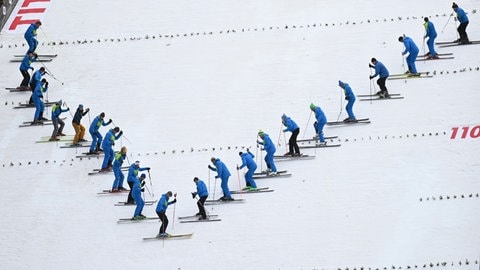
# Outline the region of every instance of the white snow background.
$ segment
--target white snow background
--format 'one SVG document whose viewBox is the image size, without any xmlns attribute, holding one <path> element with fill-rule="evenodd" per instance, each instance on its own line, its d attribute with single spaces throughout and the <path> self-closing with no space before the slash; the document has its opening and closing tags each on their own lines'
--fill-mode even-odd
<svg viewBox="0 0 480 270">
<path fill-rule="evenodd" d="M 455 60 L 417 61 L 417 70 L 435 72 L 434 78 L 386 81 L 390 92 L 403 94 L 404 99 L 372 102 L 357 100 L 354 110 L 358 118 L 370 117 L 372 124 L 324 128 L 325 136 L 339 136 L 328 143 L 341 143 L 341 147 L 302 151 L 317 157 L 313 160 L 278 162 L 277 167 L 292 173 L 293 177 L 257 180 L 257 185 L 270 187 L 275 192 L 234 196 L 245 199 L 245 203 L 207 207 L 210 213 L 219 215 L 221 222 L 183 224 L 176 217 L 197 213 L 196 205 L 190 194 L 195 188 L 192 178 L 197 175 L 209 185 L 211 196 L 219 197 L 221 188 L 207 168 L 211 157 L 223 159 L 232 174 L 229 185 L 233 191 L 244 185 L 243 174 L 235 169 L 241 161 L 237 153 L 250 147 L 259 164 L 264 156 L 255 146 L 257 130 L 262 129 L 278 142 L 277 153 L 285 153 L 285 137 L 280 133 L 282 113 L 291 116 L 301 127 L 300 138 L 313 136 L 313 119 L 308 106 L 312 102 L 322 107 L 329 121 L 345 118 L 343 94 L 337 80 L 349 83 L 356 94 L 366 94 L 378 90 L 367 66 L 372 56 L 384 63 L 392 74 L 404 72 L 401 53 L 404 46 L 396 40 L 402 33 L 412 37 L 423 53 L 423 16 L 429 16 L 440 34 L 436 41 L 450 41 L 457 38 L 450 1 L 379 1 L 244 1 L 85 1 L 52 1 L 42 19 L 39 53 L 60 55 L 45 65 L 55 78 L 45 76 L 50 83 L 48 100 L 64 100 L 73 114 L 79 103 L 92 110 L 81 122 L 88 128 L 90 120 L 102 112 L 125 132 L 114 148 L 128 147 L 128 164 L 140 159 L 141 165 L 151 167 L 151 187 L 156 200 L 169 189 L 178 193 L 178 204 L 168 207 L 169 233 L 195 233 L 191 239 L 144 242 L 141 238 L 157 235 L 160 223 L 154 221 L 132 224 L 117 224 L 117 219 L 132 217 L 134 208 L 113 206 L 116 202 L 126 200 L 126 195 L 97 196 L 97 192 L 111 187 L 114 175 L 88 176 L 89 171 L 100 167 L 102 159 L 81 159 L 74 157 L 85 149 L 59 149 L 63 143 L 34 143 L 52 132 L 52 126 L 19 128 L 20 122 L 32 120 L 34 109 L 12 109 L 15 104 L 28 99 L 28 93 L 1 92 L 0 121 L 0 173 L 3 183 L 0 192 L 0 251 L 1 269 L 366 269 L 479 269 L 480 251 L 479 116 L 480 46 L 437 48 L 439 52 L 453 52 Z M 14 32 L 2 32 L 0 45 L 1 87 L 17 87 L 22 79 L 17 64 L 9 63 L 14 54 L 24 54 L 23 27 Z M 456 2 L 468 12 L 470 23 L 467 29 L 471 40 L 480 40 L 480 0 Z M 70 113 L 63 113 L 67 116 L 65 133 L 73 134 Z M 144 207 L 144 215 L 155 216 L 154 205 Z M 452 128 L 460 128 L 459 134 L 452 140 Z M 466 138 L 460 139 L 463 128 L 468 131 Z M 111 126 L 100 129 L 104 135 Z"/>
</svg>

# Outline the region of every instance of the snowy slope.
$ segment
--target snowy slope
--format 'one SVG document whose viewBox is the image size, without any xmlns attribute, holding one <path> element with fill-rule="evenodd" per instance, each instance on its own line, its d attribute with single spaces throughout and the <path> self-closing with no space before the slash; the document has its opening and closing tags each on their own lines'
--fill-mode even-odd
<svg viewBox="0 0 480 270">
<path fill-rule="evenodd" d="M 370 117 L 370 125 L 324 128 L 325 136 L 339 136 L 330 143 L 341 143 L 342 147 L 302 151 L 317 156 L 314 160 L 278 162 L 277 167 L 293 173 L 293 177 L 257 180 L 257 184 L 275 189 L 272 193 L 236 195 L 246 203 L 208 207 L 209 212 L 220 215 L 221 222 L 183 225 L 176 217 L 196 213 L 196 206 L 189 193 L 195 189 L 192 178 L 197 175 L 208 184 L 212 196 L 221 197 L 220 187 L 207 167 L 212 156 L 221 158 L 233 173 L 229 183 L 231 190 L 244 186 L 243 176 L 234 169 L 241 161 L 237 152 L 250 148 L 264 170 L 263 155 L 255 145 L 257 130 L 262 129 L 278 142 L 277 153 L 285 153 L 285 136 L 280 133 L 282 113 L 291 116 L 301 127 L 300 138 L 313 136 L 313 118 L 308 107 L 311 102 L 321 106 L 330 121 L 346 118 L 342 91 L 337 80 L 348 82 L 356 94 L 375 92 L 378 87 L 367 79 L 370 74 L 367 64 L 373 55 L 385 64 L 392 73 L 404 72 L 401 55 L 404 46 L 396 40 L 401 33 L 411 36 L 422 50 L 423 16 L 430 16 L 439 33 L 438 41 L 456 39 L 455 22 L 448 19 L 451 4 L 434 1 L 405 1 L 393 8 L 391 1 L 305 1 L 210 1 L 206 3 L 143 1 L 140 7 L 125 1 L 68 1 L 51 3 L 44 17 L 39 39 L 45 43 L 37 49 L 42 53 L 58 53 L 58 57 L 45 65 L 56 78 L 46 77 L 50 81 L 49 100 L 63 99 L 73 111 L 81 102 L 92 111 L 82 119 L 85 126 L 101 111 L 124 131 L 124 136 L 115 147 L 128 146 L 128 164 L 140 159 L 143 166 L 151 166 L 151 189 L 156 200 L 169 189 L 178 193 L 178 204 L 169 207 L 170 233 L 194 232 L 192 239 L 145 242 L 141 238 L 158 234 L 159 222 L 152 221 L 136 224 L 116 224 L 117 219 L 132 217 L 134 208 L 113 206 L 126 195 L 98 196 L 97 192 L 111 187 L 113 175 L 88 176 L 87 172 L 100 167 L 102 159 L 75 159 L 80 150 L 59 148 L 61 143 L 35 143 L 40 137 L 51 135 L 52 126 L 19 128 L 17 124 L 33 119 L 33 109 L 14 110 L 12 105 L 29 98 L 27 93 L 1 92 L 0 170 L 4 181 L 0 196 L 4 206 L 0 211 L 3 221 L 0 225 L 0 256 L 4 269 L 130 269 L 135 267 L 173 269 L 380 269 L 427 267 L 435 269 L 478 269 L 480 234 L 478 135 L 478 86 L 480 46 L 437 48 L 441 52 L 454 52 L 455 60 L 417 62 L 418 70 L 436 72 L 434 78 L 388 81 L 389 92 L 402 94 L 405 99 L 376 102 L 357 101 L 354 108 L 357 117 Z M 17 64 L 8 63 L 13 54 L 23 53 L 23 28 L 15 32 L 2 32 L 0 55 L 2 87 L 16 87 L 21 79 Z M 470 22 L 468 30 L 471 39 L 479 40 L 479 1 L 457 3 L 469 12 Z M 66 134 L 73 134 L 70 114 L 66 113 Z M 143 213 L 148 216 L 155 215 L 155 206 L 145 206 Z M 459 134 L 452 140 L 452 128 L 460 128 Z M 460 138 L 463 126 L 469 131 L 465 139 Z"/>
</svg>

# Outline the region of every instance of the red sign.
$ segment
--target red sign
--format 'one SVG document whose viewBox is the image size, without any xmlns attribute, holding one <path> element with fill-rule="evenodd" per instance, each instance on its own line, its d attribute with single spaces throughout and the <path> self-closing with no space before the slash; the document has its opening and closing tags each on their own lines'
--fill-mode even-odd
<svg viewBox="0 0 480 270">
<path fill-rule="evenodd" d="M 45 13 L 46 9 L 47 8 L 38 6 L 44 4 L 50 4 L 51 0 L 23 0 L 21 7 L 16 13 L 17 14 L 12 13 L 12 16 L 15 16 L 7 30 L 16 30 L 17 27 L 21 25 L 29 25 L 39 20 L 40 20 L 41 14 Z"/>
</svg>

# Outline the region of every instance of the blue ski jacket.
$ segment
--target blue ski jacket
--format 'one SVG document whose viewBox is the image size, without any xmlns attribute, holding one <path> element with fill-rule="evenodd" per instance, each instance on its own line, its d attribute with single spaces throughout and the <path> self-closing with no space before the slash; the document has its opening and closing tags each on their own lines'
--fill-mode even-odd
<svg viewBox="0 0 480 270">
<path fill-rule="evenodd" d="M 25 71 L 31 68 L 31 63 L 35 62 L 36 58 L 34 56 L 30 57 L 29 54 L 26 54 L 22 61 L 20 67 L 18 68 L 22 71 Z"/>
<path fill-rule="evenodd" d="M 202 180 L 199 179 L 196 183 L 197 195 L 201 197 L 208 196 L 208 192 L 207 188 L 205 184 Z"/>
<path fill-rule="evenodd" d="M 139 171 L 149 170 L 149 167 L 145 167 L 141 168 L 134 163 L 132 164 L 131 164 L 128 171 L 127 182 L 134 182 L 134 181 L 137 177 Z"/>
<path fill-rule="evenodd" d="M 62 109 L 61 106 L 56 103 L 52 106 L 51 118 L 52 120 L 58 118 L 62 112 L 66 112 L 70 109 L 66 108 L 68 109 Z"/>
<path fill-rule="evenodd" d="M 123 163 L 125 158 L 126 158 L 126 154 L 122 154 L 122 152 L 120 151 L 116 153 L 114 159 L 113 163 L 113 167 L 121 168 L 119 167 L 121 167 Z M 138 172 L 137 173 L 138 175 Z"/>
<path fill-rule="evenodd" d="M 161 197 L 161 198 L 158 203 L 156 208 L 156 212 L 166 212 L 169 204 L 170 206 L 173 202 L 174 201 L 169 201 L 167 194 L 163 194 Z"/>
<path fill-rule="evenodd" d="M 457 18 L 460 23 L 465 23 L 469 22 L 469 20 L 465 12 L 462 8 L 458 7 L 459 8 L 454 9 L 457 15 Z"/>
<path fill-rule="evenodd" d="M 248 152 L 241 154 L 242 164 L 239 168 L 239 169 L 243 169 L 245 166 L 250 170 L 256 170 L 257 166 L 253 158 L 254 158 L 254 155 L 252 153 Z"/>
<path fill-rule="evenodd" d="M 102 142 L 102 146 L 105 150 L 106 147 L 107 149 L 111 148 L 114 144 L 115 140 L 117 140 L 122 136 L 122 132 L 119 132 L 116 136 L 113 129 L 110 129 L 105 136 L 105 138 Z"/>
<path fill-rule="evenodd" d="M 375 68 L 375 74 L 371 77 L 376 77 L 377 75 L 381 78 L 385 78 L 389 76 L 389 72 L 383 63 L 377 61 L 374 68 Z"/>
<path fill-rule="evenodd" d="M 297 124 L 289 117 L 285 117 L 283 123 L 283 125 L 287 128 L 283 130 L 286 131 L 292 132 L 298 128 L 299 128 Z"/>
<path fill-rule="evenodd" d="M 434 38 L 438 37 L 437 36 L 437 33 L 434 26 L 432 22 L 428 21 L 429 22 L 425 22 L 424 25 L 426 32 L 425 37 Z"/>
<path fill-rule="evenodd" d="M 326 116 L 325 115 L 321 108 L 318 106 L 316 106 L 314 111 L 315 113 L 316 120 L 318 123 L 327 122 Z"/>
<path fill-rule="evenodd" d="M 268 134 L 264 133 L 263 138 L 262 137 L 263 142 L 259 142 L 259 144 L 263 145 L 266 152 L 269 153 L 274 153 L 276 150 L 274 143 L 273 143 Z"/>
<path fill-rule="evenodd" d="M 108 124 L 104 122 L 104 120 L 99 117 L 101 116 L 96 116 L 98 117 L 95 117 L 91 124 L 89 128 L 90 133 L 94 133 L 98 131 L 101 126 L 107 126 Z"/>
<path fill-rule="evenodd" d="M 216 158 L 214 162 L 214 164 L 215 168 L 209 167 L 212 171 L 216 171 L 217 173 L 217 177 L 223 178 L 227 178 L 231 176 L 231 175 L 227 167 L 226 166 L 220 159 Z"/>
<path fill-rule="evenodd" d="M 414 42 L 410 37 L 405 36 L 403 39 L 403 44 L 404 42 L 405 49 L 402 54 L 406 54 L 407 52 L 410 54 L 418 54 L 419 50 L 415 43 Z"/>
<path fill-rule="evenodd" d="M 29 27 L 24 34 L 24 38 L 27 40 L 30 40 L 36 37 L 37 33 L 37 29 L 38 29 L 37 25 L 34 24 L 36 23 L 31 23 Z"/>
<path fill-rule="evenodd" d="M 348 83 L 343 82 L 339 81 L 339 85 L 344 91 L 345 97 L 349 100 L 355 100 L 355 96 L 351 88 Z"/>
</svg>

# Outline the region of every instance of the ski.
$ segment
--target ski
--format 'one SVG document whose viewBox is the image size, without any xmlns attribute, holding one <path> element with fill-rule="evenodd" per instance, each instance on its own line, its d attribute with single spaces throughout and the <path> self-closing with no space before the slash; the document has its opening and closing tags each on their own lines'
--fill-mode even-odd
<svg viewBox="0 0 480 270">
<path fill-rule="evenodd" d="M 43 123 L 50 123 L 53 121 L 49 119 L 46 120 L 42 120 Z M 34 122 L 32 121 L 24 121 L 23 124 L 31 124 Z M 66 118 L 67 117 L 62 117 L 61 120 L 65 120 Z"/>
<path fill-rule="evenodd" d="M 18 87 L 14 88 L 6 87 L 5 90 L 8 90 L 10 92 L 32 92 L 30 88 L 26 88 Z"/>
<path fill-rule="evenodd" d="M 269 192 L 273 192 L 274 190 L 267 187 L 263 188 L 258 188 L 254 190 L 248 190 L 250 189 L 244 190 L 239 190 L 231 191 L 231 194 L 243 194 L 258 193 Z"/>
<path fill-rule="evenodd" d="M 431 58 L 427 58 L 421 57 L 416 59 L 416 61 L 424 61 L 439 60 L 449 60 L 454 59 L 456 58 L 452 56 L 450 57 L 445 57 Z"/>
<path fill-rule="evenodd" d="M 52 141 L 48 140 L 50 139 L 50 137 L 43 139 L 45 138 L 42 138 L 34 143 L 45 143 L 58 142 L 62 142 L 71 141 L 74 139 L 66 136 L 58 136 L 57 139 L 59 140 Z M 59 147 L 63 148 L 62 146 Z"/>
<path fill-rule="evenodd" d="M 193 233 L 189 233 L 187 234 L 168 234 L 168 236 L 158 236 L 158 235 L 154 237 L 145 237 L 142 239 L 146 241 L 153 240 L 159 240 L 176 239 L 183 239 L 192 238 L 190 237 L 194 234 Z"/>
<path fill-rule="evenodd" d="M 96 193 L 99 195 L 115 194 L 124 194 L 129 193 L 130 190 L 123 190 L 114 192 L 110 190 L 104 190 L 101 192 Z"/>
<path fill-rule="evenodd" d="M 269 172 L 265 171 L 260 171 L 262 172 L 255 172 L 254 175 L 265 175 Z M 286 170 L 279 170 L 281 171 L 277 171 L 277 173 L 285 173 L 288 171 Z"/>
<path fill-rule="evenodd" d="M 315 144 L 316 145 L 302 145 L 298 147 L 302 149 L 309 148 L 324 148 L 339 147 L 342 145 L 340 144 L 323 144 L 319 145 Z"/>
<path fill-rule="evenodd" d="M 88 175 L 105 175 L 109 173 L 112 173 L 113 171 L 114 170 L 109 170 L 107 171 L 97 171 L 89 172 Z"/>
<path fill-rule="evenodd" d="M 316 157 L 314 156 L 303 154 L 299 155 L 301 156 L 274 156 L 274 160 L 277 161 L 283 161 L 296 160 L 300 160 L 313 159 Z"/>
<path fill-rule="evenodd" d="M 62 148 L 77 148 L 86 147 L 90 147 L 90 145 L 82 144 L 76 144 L 78 145 L 70 144 L 66 144 L 68 145 L 63 145 L 59 147 Z"/>
<path fill-rule="evenodd" d="M 97 158 L 102 157 L 104 156 L 103 153 L 91 154 L 89 152 L 85 152 L 85 153 L 80 154 L 82 155 L 77 155 L 76 158 L 95 158 L 99 159 Z"/>
<path fill-rule="evenodd" d="M 127 204 L 127 202 L 120 202 L 113 204 L 116 206 L 136 206 L 136 204 Z M 158 201 L 156 200 L 152 200 L 148 201 L 144 201 L 145 205 L 152 205 Z"/>
<path fill-rule="evenodd" d="M 121 218 L 116 222 L 119 224 L 134 223 L 138 223 L 138 222 L 154 220 L 159 220 L 159 219 L 158 215 L 157 217 L 146 217 L 142 219 L 125 218 Z"/>
<path fill-rule="evenodd" d="M 388 80 L 394 80 L 411 79 L 426 78 L 430 78 L 434 76 L 432 75 L 427 75 L 421 74 L 418 76 L 419 75 L 414 76 L 416 75 L 407 75 L 394 77 L 390 78 L 389 76 Z"/>
<path fill-rule="evenodd" d="M 215 200 L 206 200 L 205 205 L 210 205 L 225 204 L 238 203 L 242 203 L 246 201 L 243 199 L 235 199 L 231 201 Z"/>
<path fill-rule="evenodd" d="M 437 56 L 451 56 L 454 54 L 452 53 L 437 53 Z M 431 54 L 428 53 L 424 55 L 420 55 L 417 57 L 427 57 Z"/>
<path fill-rule="evenodd" d="M 444 48 L 447 47 L 461 46 L 468 45 L 473 45 L 480 44 L 480 40 L 476 41 L 471 41 L 467 43 L 453 42 L 454 43 L 440 44 L 439 48 L 440 47 Z"/>
<path fill-rule="evenodd" d="M 377 97 L 380 95 L 374 94 L 359 94 L 361 95 L 357 95 L 357 97 Z M 398 96 L 402 95 L 398 93 L 395 93 L 391 94 L 388 95 L 392 96 Z"/>
<path fill-rule="evenodd" d="M 22 103 L 18 105 L 13 107 L 15 109 L 20 109 L 31 108 L 35 108 L 35 105 L 33 104 L 24 104 Z M 49 103 L 44 103 L 44 106 L 46 107 L 50 107 L 55 103 L 53 102 L 47 102 Z"/>
<path fill-rule="evenodd" d="M 316 141 L 318 140 L 318 137 L 313 137 L 310 139 L 301 139 L 297 140 L 297 142 L 301 142 Z M 324 137 L 325 140 L 334 139 L 338 138 L 338 136 L 328 136 Z"/>
<path fill-rule="evenodd" d="M 348 125 L 353 124 L 366 123 L 370 123 L 369 118 L 363 118 L 359 119 L 354 120 L 356 121 L 351 122 L 337 121 L 327 122 L 326 125 Z"/>
<path fill-rule="evenodd" d="M 193 215 L 189 216 L 181 216 L 177 218 L 179 219 L 187 219 L 198 218 L 201 216 L 199 215 Z M 216 217 L 218 217 L 218 215 L 207 215 L 207 218 Z"/>
<path fill-rule="evenodd" d="M 382 98 L 378 97 L 364 98 L 359 100 L 362 101 L 367 101 L 384 100 L 389 100 L 398 99 L 402 99 L 405 97 L 396 96 L 392 96 L 394 97 Z"/>
<path fill-rule="evenodd" d="M 390 74 L 388 78 L 389 80 L 392 77 L 403 77 L 412 75 L 409 73 L 400 73 L 398 74 Z M 418 72 L 418 74 L 424 75 L 428 75 L 431 73 L 429 72 Z"/>
<path fill-rule="evenodd" d="M 217 218 L 210 219 L 208 218 L 206 219 L 201 219 L 185 220 L 181 220 L 180 223 L 186 223 L 207 222 L 212 222 L 221 221 L 221 219 Z"/>
<path fill-rule="evenodd" d="M 290 173 L 278 173 L 276 174 L 259 175 L 255 175 L 254 174 L 253 179 L 257 179 L 272 178 L 278 178 L 289 177 L 293 175 Z"/>
<path fill-rule="evenodd" d="M 129 166 L 123 166 L 122 165 L 121 170 L 127 170 L 131 167 Z M 93 169 L 94 172 L 99 172 L 102 170 L 100 169 Z M 91 156 L 95 156 L 97 155 L 93 155 Z M 112 171 L 114 170 L 109 170 Z"/>
<path fill-rule="evenodd" d="M 435 45 L 440 45 L 449 44 L 458 43 L 458 41 L 438 41 L 440 42 L 435 42 Z"/>
<path fill-rule="evenodd" d="M 55 54 L 37 54 L 38 57 L 53 58 L 57 57 L 59 55 Z M 25 55 L 14 55 L 14 57 L 25 57 Z"/>
<path fill-rule="evenodd" d="M 53 125 L 53 123 L 51 122 L 43 123 L 44 122 L 40 123 L 37 123 L 33 124 L 35 123 L 27 124 L 20 124 L 19 127 L 29 127 L 40 126 L 49 125 Z"/>
<path fill-rule="evenodd" d="M 50 62 L 54 59 L 50 58 L 38 58 L 34 61 L 37 62 Z M 9 61 L 12 63 L 17 63 L 22 62 L 23 59 L 13 59 Z"/>
</svg>

